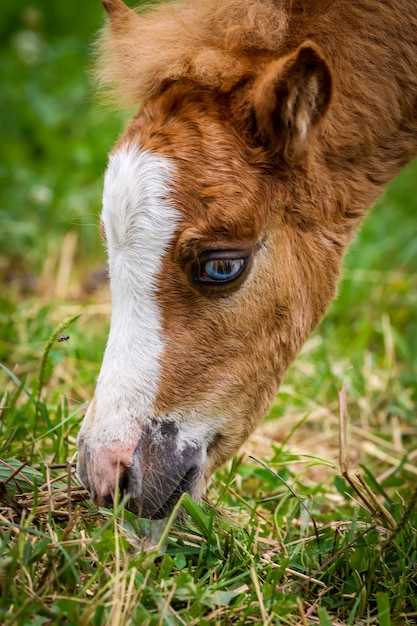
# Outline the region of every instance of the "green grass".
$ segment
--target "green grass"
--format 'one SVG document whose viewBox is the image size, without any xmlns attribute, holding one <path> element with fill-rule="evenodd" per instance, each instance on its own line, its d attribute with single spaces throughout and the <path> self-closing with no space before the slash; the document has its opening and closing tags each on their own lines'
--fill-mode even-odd
<svg viewBox="0 0 417 626">
<path fill-rule="evenodd" d="M 0 68 L 3 76 L 0 184 L 0 270 L 3 285 L 0 301 L 0 624 L 80 625 L 275 624 L 291 625 L 320 624 L 404 625 L 417 623 L 416 401 L 417 397 L 417 239 L 414 232 L 417 209 L 417 162 L 407 168 L 379 202 L 348 255 L 338 297 L 318 331 L 310 339 L 288 375 L 270 414 L 236 459 L 216 473 L 201 506 L 186 497 L 182 503 L 185 513 L 179 521 L 148 524 L 125 511 L 121 502 L 111 511 L 94 508 L 75 477 L 75 436 L 94 387 L 106 338 L 110 310 L 107 290 L 97 273 L 106 263 L 97 228 L 105 156 L 122 128 L 121 120 L 95 104 L 88 78 L 88 47 L 103 18 L 99 3 L 67 3 L 6 0 L 2 5 Z M 349 421 L 340 464 L 338 392 L 345 386 Z M 58 343 L 62 334 L 71 338 Z"/>
</svg>

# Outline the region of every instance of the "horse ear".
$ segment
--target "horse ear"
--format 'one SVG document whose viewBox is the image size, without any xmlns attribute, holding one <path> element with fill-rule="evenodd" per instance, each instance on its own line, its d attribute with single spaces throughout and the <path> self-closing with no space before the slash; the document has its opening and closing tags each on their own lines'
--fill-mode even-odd
<svg viewBox="0 0 417 626">
<path fill-rule="evenodd" d="M 107 14 L 107 22 L 96 44 L 95 65 L 95 72 L 98 90 L 110 101 L 127 104 L 137 104 L 141 98 L 137 95 L 139 80 L 135 80 L 140 62 L 140 56 L 137 51 L 137 46 L 142 33 L 143 19 L 139 14 L 129 7 L 121 0 L 101 0 Z"/>
<path fill-rule="evenodd" d="M 332 92 L 332 77 L 328 63 L 317 45 L 310 41 L 306 41 L 295 52 L 277 60 L 271 61 L 262 71 L 255 80 L 251 94 L 251 100 L 255 118 L 257 139 L 269 150 L 284 157 L 288 161 L 293 161 L 302 157 L 305 153 L 312 135 L 324 116 L 329 106 Z"/>
<path fill-rule="evenodd" d="M 112 17 L 125 15 L 131 12 L 122 0 L 102 0 L 102 4 L 108 14 L 110 19 L 112 19 Z"/>
</svg>

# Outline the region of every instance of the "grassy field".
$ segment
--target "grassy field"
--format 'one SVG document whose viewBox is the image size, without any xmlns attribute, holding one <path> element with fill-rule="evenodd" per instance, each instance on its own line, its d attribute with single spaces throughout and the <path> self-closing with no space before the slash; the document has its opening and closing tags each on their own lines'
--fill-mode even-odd
<svg viewBox="0 0 417 626">
<path fill-rule="evenodd" d="M 123 127 L 123 119 L 96 104 L 88 74 L 90 44 L 103 19 L 100 3 L 3 0 L 0 28 L 2 84 L 0 162 L 0 326 L 0 623 L 6 625 L 174 625 L 281 624 L 285 625 L 376 624 L 381 626 L 417 624 L 417 331 L 417 162 L 410 165 L 381 198 L 347 257 L 338 298 L 292 368 L 269 415 L 236 459 L 216 474 L 201 505 L 186 497 L 182 503 L 187 514 L 181 519 L 150 524 L 124 511 L 121 502 L 112 511 L 94 508 L 75 477 L 75 438 L 98 372 L 108 329 L 110 306 L 104 276 L 105 258 L 97 228 L 105 156 Z"/>
</svg>

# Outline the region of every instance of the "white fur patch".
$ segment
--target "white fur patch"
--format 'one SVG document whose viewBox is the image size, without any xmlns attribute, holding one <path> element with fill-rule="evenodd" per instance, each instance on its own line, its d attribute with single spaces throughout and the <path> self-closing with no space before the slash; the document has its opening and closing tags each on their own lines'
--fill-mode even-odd
<svg viewBox="0 0 417 626">
<path fill-rule="evenodd" d="M 164 347 L 162 335 L 161 317 L 156 298 L 156 280 L 161 268 L 162 258 L 172 240 L 181 215 L 169 204 L 171 165 L 166 158 L 127 145 L 111 156 L 104 184 L 102 219 L 107 243 L 112 301 L 112 314 L 110 332 L 96 389 L 91 415 L 87 414 L 83 427 L 90 450 L 98 450 L 116 440 L 133 452 L 139 439 L 141 426 L 151 417 L 160 371 L 160 359 Z"/>
</svg>

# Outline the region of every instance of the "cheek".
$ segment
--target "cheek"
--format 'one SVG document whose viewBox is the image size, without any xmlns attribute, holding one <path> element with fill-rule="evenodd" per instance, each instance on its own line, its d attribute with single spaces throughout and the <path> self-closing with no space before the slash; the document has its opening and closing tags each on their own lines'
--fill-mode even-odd
<svg viewBox="0 0 417 626">
<path fill-rule="evenodd" d="M 209 300 L 185 290 L 168 291 L 166 284 L 159 292 L 165 348 L 161 361 L 161 371 L 156 402 L 157 411 L 162 414 L 177 411 L 181 407 L 202 407 L 213 415 L 226 415 L 230 425 L 239 424 L 239 430 L 244 433 L 242 441 L 266 411 L 276 391 L 277 384 L 282 374 L 281 365 L 288 361 L 280 352 L 283 345 L 277 345 L 276 337 L 279 330 L 276 312 L 277 306 L 271 291 L 271 272 L 263 272 L 266 259 L 258 258 L 245 283 L 231 296 Z M 265 275 L 270 283 L 261 280 L 260 273 Z"/>
</svg>

